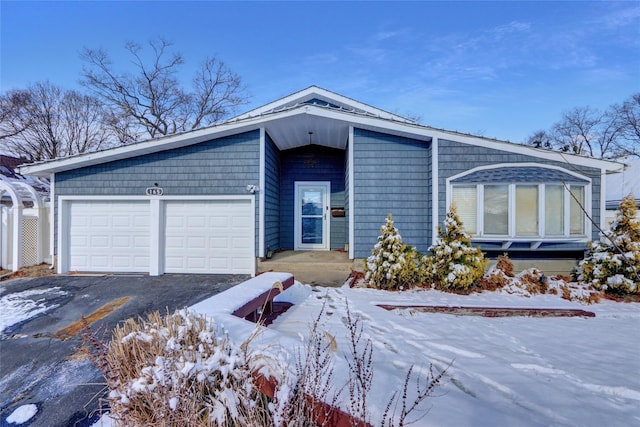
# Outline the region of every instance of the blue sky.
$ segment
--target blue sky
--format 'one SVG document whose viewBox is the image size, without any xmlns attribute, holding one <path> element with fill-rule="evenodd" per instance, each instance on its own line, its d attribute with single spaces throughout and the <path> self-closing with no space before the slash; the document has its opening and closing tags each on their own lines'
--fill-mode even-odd
<svg viewBox="0 0 640 427">
<path fill-rule="evenodd" d="M 23 88 L 34 82 L 47 80 L 67 88 L 78 88 L 82 64 L 78 54 L 83 47 L 107 48 L 117 66 L 127 66 L 122 45 L 128 40 L 143 42 L 160 35 L 172 41 L 186 58 L 185 81 L 190 81 L 190 67 L 194 67 L 206 56 L 214 54 L 242 77 L 252 97 L 244 111 L 314 84 L 392 112 L 419 118 L 422 124 L 519 142 L 536 130 L 549 128 L 568 109 L 584 105 L 603 109 L 640 91 L 640 1 L 608 2 L 434 2 L 150 2 L 22 2 L 0 1 L 0 90 Z"/>
</svg>

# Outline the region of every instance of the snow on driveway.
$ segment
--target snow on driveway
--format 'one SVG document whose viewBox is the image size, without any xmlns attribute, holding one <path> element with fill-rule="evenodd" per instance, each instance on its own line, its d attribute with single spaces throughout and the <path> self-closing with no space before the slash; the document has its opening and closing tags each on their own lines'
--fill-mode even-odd
<svg viewBox="0 0 640 427">
<path fill-rule="evenodd" d="M 58 287 L 53 288 L 35 289 L 6 294 L 0 298 L 0 336 L 10 327 L 19 324 L 36 316 L 58 307 L 58 304 L 48 304 L 46 299 L 56 296 L 62 296 L 67 295 L 67 292 L 63 291 Z M 6 288 L 0 288 L 0 293 L 4 292 Z"/>
<path fill-rule="evenodd" d="M 445 383 L 427 403 L 428 414 L 415 425 L 444 426 L 567 426 L 640 425 L 640 342 L 637 331 L 640 315 L 640 303 L 617 303 L 606 300 L 599 304 L 587 305 L 566 301 L 556 296 L 544 295 L 528 298 L 496 292 L 459 296 L 431 290 L 420 290 L 397 293 L 355 288 L 312 288 L 297 284 L 296 304 L 269 328 L 294 336 L 304 334 L 313 318 L 325 303 L 325 327 L 337 338 L 339 351 L 335 378 L 347 378 L 343 355 L 347 348 L 344 322 L 348 303 L 351 313 L 363 319 L 364 330 L 374 343 L 374 375 L 372 397 L 372 423 L 376 426 L 393 390 L 401 390 L 406 372 L 411 365 L 424 372 L 431 362 L 437 370 L 447 369 L 448 377 Z M 493 318 L 426 313 L 410 309 L 384 311 L 375 304 L 506 307 L 571 308 L 595 312 L 597 317 L 545 318 L 517 317 Z"/>
</svg>

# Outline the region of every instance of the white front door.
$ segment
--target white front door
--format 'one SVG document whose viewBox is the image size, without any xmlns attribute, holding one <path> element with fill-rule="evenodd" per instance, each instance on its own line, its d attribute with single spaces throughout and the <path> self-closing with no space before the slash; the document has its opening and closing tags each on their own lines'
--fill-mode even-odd
<svg viewBox="0 0 640 427">
<path fill-rule="evenodd" d="M 329 210 L 330 194 L 330 182 L 295 182 L 294 234 L 295 242 L 294 249 L 299 250 L 329 250 L 329 238 L 330 214 Z"/>
</svg>

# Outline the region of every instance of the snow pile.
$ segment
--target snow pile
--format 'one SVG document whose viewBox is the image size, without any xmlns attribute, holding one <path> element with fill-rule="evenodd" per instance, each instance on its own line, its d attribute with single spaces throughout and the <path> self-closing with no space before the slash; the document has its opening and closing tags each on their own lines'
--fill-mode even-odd
<svg viewBox="0 0 640 427">
<path fill-rule="evenodd" d="M 14 410 L 6 419 L 7 423 L 12 424 L 23 424 L 27 422 L 33 418 L 36 414 L 38 410 L 37 406 L 34 404 L 26 404 L 28 405 L 23 405 Z"/>
<path fill-rule="evenodd" d="M 58 307 L 56 304 L 50 305 L 45 304 L 47 297 L 56 296 L 63 296 L 68 293 L 57 287 L 52 288 L 26 290 L 21 292 L 11 293 L 0 298 L 0 334 L 4 333 L 7 329 L 13 326 Z"/>
<path fill-rule="evenodd" d="M 541 294 L 556 295 L 564 299 L 588 304 L 598 302 L 600 298 L 600 292 L 591 286 L 576 282 L 567 282 L 563 277 L 548 277 L 540 270 L 536 268 L 531 268 L 523 271 L 515 276 L 511 276 L 498 268 L 493 268 L 487 273 L 483 279 L 483 283 L 492 283 L 497 289 L 497 293 L 503 293 L 517 295 L 528 298 Z"/>
</svg>

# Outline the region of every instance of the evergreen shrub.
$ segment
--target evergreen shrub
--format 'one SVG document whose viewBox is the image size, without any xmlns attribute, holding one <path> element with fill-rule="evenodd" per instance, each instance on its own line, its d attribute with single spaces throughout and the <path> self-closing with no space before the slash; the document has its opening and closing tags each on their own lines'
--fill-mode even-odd
<svg viewBox="0 0 640 427">
<path fill-rule="evenodd" d="M 463 228 L 463 224 L 457 213 L 456 207 L 452 205 L 446 216 L 444 224 L 445 228 L 438 227 L 438 237 L 434 245 L 429 248 L 430 254 L 423 257 L 423 262 L 427 280 L 432 283 L 435 289 L 446 291 L 468 291 L 482 278 L 489 261 L 479 249 L 471 245 L 471 237 Z"/>
<path fill-rule="evenodd" d="M 384 224 L 381 228 L 381 234 L 372 250 L 372 254 L 364 261 L 365 281 L 375 288 L 401 290 L 415 285 L 419 278 L 419 261 L 421 256 L 416 249 L 408 246 L 404 242 L 394 224 L 391 212 L 387 217 Z"/>
<path fill-rule="evenodd" d="M 635 200 L 632 195 L 628 195 L 621 201 L 619 209 L 610 229 L 604 232 L 600 241 L 589 243 L 589 248 L 585 258 L 581 261 L 575 271 L 578 280 L 608 294 L 621 295 L 640 295 L 640 222 L 636 217 L 637 209 Z"/>
</svg>

